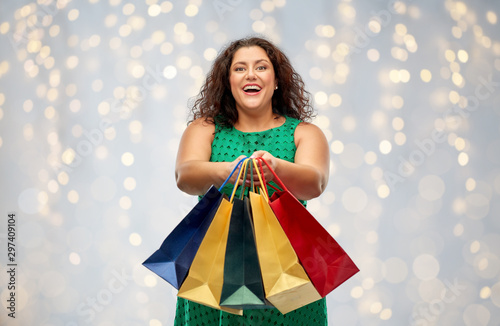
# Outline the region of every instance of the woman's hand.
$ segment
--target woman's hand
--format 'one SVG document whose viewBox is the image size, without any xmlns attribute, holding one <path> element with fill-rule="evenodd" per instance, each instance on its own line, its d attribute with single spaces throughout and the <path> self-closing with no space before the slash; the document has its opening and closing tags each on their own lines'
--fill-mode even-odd
<svg viewBox="0 0 500 326">
<path fill-rule="evenodd" d="M 260 150 L 253 153 L 250 157 L 251 159 L 261 158 L 265 160 L 275 172 L 278 165 L 279 159 L 275 157 L 267 151 Z M 260 166 L 262 166 L 263 177 L 264 177 L 266 183 L 271 181 L 275 178 L 273 174 L 265 163 L 259 164 L 257 161 L 257 165 L 260 171 Z M 254 182 L 258 186 L 260 186 L 260 181 L 257 174 L 254 172 Z M 247 180 L 247 183 L 250 183 L 250 180 Z"/>
<path fill-rule="evenodd" d="M 240 156 L 229 165 L 228 164 L 227 173 L 227 177 L 230 174 L 240 161 L 246 157 L 245 155 L 240 155 Z M 235 183 L 239 173 L 239 167 L 232 175 L 228 182 L 234 185 L 234 183 Z M 240 186 L 242 183 L 242 181 L 240 181 Z"/>
</svg>

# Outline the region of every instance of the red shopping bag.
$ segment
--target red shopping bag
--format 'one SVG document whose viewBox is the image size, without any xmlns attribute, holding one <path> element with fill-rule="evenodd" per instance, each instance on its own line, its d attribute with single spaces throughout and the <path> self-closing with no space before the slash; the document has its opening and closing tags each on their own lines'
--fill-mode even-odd
<svg viewBox="0 0 500 326">
<path fill-rule="evenodd" d="M 259 165 L 261 161 L 265 163 L 274 175 L 274 181 L 281 187 L 271 196 L 269 204 L 280 223 L 306 272 L 321 296 L 324 297 L 333 290 L 358 272 L 358 268 L 344 250 L 337 242 L 306 209 L 287 189 L 283 183 L 269 165 L 264 159 L 259 159 Z"/>
</svg>

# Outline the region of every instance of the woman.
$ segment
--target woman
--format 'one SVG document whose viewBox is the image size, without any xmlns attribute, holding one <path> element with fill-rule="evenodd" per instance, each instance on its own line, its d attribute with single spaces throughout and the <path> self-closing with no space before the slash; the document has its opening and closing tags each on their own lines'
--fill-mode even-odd
<svg viewBox="0 0 500 326">
<path fill-rule="evenodd" d="M 218 55 L 192 108 L 193 117 L 182 136 L 178 152 L 175 175 L 179 189 L 191 195 L 203 195 L 211 185 L 220 186 L 243 156 L 264 158 L 295 197 L 303 201 L 317 197 L 325 190 L 329 175 L 329 150 L 326 138 L 318 127 L 306 122 L 313 114 L 309 95 L 300 76 L 295 72 L 288 59 L 275 45 L 262 38 L 252 37 L 232 42 Z M 243 316 L 231 315 L 178 297 L 175 325 L 327 325 L 325 298 L 284 315 L 276 309 L 245 310 Z M 273 180 L 273 174 L 264 166 L 265 180 Z M 233 186 L 229 185 L 222 191 L 229 193 Z M 230 181 L 235 182 L 236 175 Z"/>
</svg>

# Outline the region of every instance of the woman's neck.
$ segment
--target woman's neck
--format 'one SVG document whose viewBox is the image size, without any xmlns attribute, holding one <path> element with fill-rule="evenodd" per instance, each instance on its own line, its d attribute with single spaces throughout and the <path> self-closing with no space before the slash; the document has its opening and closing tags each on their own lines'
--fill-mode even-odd
<svg viewBox="0 0 500 326">
<path fill-rule="evenodd" d="M 281 126 L 284 121 L 284 117 L 283 117 L 270 111 L 268 113 L 262 114 L 251 114 L 239 112 L 238 119 L 234 126 L 238 130 L 244 132 L 255 132 L 262 131 L 270 129 Z"/>
</svg>

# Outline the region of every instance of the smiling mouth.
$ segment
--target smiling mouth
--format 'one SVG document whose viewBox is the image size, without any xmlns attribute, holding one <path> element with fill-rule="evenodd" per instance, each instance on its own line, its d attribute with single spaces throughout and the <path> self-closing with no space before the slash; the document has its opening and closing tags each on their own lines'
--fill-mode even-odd
<svg viewBox="0 0 500 326">
<path fill-rule="evenodd" d="M 256 85 L 246 85 L 243 89 L 244 92 L 248 94 L 254 94 L 258 93 L 263 89 L 260 86 Z"/>
</svg>

